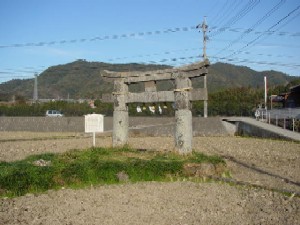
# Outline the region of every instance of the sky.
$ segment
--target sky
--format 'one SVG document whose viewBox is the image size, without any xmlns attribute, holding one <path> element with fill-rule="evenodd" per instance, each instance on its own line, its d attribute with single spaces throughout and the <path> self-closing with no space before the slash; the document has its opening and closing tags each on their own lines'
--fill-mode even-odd
<svg viewBox="0 0 300 225">
<path fill-rule="evenodd" d="M 33 78 L 35 73 L 40 74 L 49 67 L 68 63 L 81 59 L 93 62 L 125 63 L 164 64 L 175 66 L 181 66 L 203 60 L 203 33 L 201 28 L 197 29 L 197 25 L 202 25 L 205 18 L 208 27 L 206 34 L 206 54 L 211 63 L 222 62 L 246 66 L 258 71 L 277 70 L 293 76 L 300 76 L 300 0 L 294 0 L 126 0 L 0 0 L 0 83 L 15 79 L 24 79 Z"/>
</svg>

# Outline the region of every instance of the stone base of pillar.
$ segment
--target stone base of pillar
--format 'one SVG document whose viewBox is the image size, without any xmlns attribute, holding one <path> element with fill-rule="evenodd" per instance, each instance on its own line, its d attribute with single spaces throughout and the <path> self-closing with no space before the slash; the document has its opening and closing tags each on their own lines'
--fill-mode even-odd
<svg viewBox="0 0 300 225">
<path fill-rule="evenodd" d="M 113 114 L 113 147 L 121 147 L 127 144 L 128 142 L 128 134 L 129 120 L 128 111 L 114 111 Z"/>
<path fill-rule="evenodd" d="M 176 124 L 175 139 L 175 147 L 179 154 L 187 154 L 192 152 L 192 139 L 193 135 L 192 126 L 192 114 L 190 110 L 184 109 L 186 110 L 180 109 L 182 110 L 177 110 L 175 113 Z"/>
</svg>

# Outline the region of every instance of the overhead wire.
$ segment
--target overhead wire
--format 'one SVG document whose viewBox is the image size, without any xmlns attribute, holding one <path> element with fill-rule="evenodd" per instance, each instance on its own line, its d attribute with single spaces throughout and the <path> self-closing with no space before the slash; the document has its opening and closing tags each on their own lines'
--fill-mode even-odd
<svg viewBox="0 0 300 225">
<path fill-rule="evenodd" d="M 41 41 L 33 43 L 20 44 L 4 45 L 0 45 L 0 51 L 2 47 L 3 48 L 7 48 L 11 47 L 15 48 L 22 47 L 31 47 L 36 46 L 36 47 L 49 45 L 60 44 L 67 44 L 91 41 L 95 41 L 114 40 L 123 38 L 127 38 L 139 36 L 165 34 L 178 32 L 195 30 L 197 28 L 194 26 L 184 26 L 186 27 L 168 28 L 161 30 L 152 31 L 146 32 L 138 32 L 127 34 L 106 35 L 90 38 L 81 38 L 69 40 L 53 41 Z M 236 28 L 232 27 L 235 23 L 252 10 L 258 3 L 259 5 L 260 0 L 250 0 L 244 9 L 246 10 L 240 11 L 223 25 L 214 27 L 217 31 L 221 31 L 238 32 L 236 33 L 242 32 L 242 35 L 246 34 L 245 32 L 249 31 L 254 34 L 261 36 L 274 35 L 294 37 L 300 37 L 300 32 L 278 32 L 279 28 L 273 31 L 274 26 L 265 31 L 260 31 L 254 30 L 253 26 L 247 29 L 241 28 Z M 196 58 L 190 57 L 173 57 L 171 58 L 166 58 L 159 60 L 155 60 L 141 61 L 141 63 L 161 63 L 170 62 L 173 64 L 179 62 L 188 61 Z M 149 54 L 145 55 L 141 55 L 111 58 L 107 61 L 112 61 L 123 60 L 131 58 L 140 58 L 145 57 L 156 56 L 160 54 Z M 297 14 L 297 15 L 291 18 L 285 23 L 283 25 L 281 19 L 277 24 L 282 24 L 280 28 L 287 24 L 293 19 L 297 17 L 300 13 Z M 19 71 L 15 70 L 16 73 L 32 73 L 36 72 L 35 68 L 31 71 Z M 211 56 L 212 59 L 218 59 L 225 60 L 224 57 L 216 57 Z M 257 26 L 259 25 L 260 21 L 268 15 L 268 12 L 266 15 L 256 22 Z M 234 2 L 227 6 L 227 11 L 231 6 L 233 7 L 235 2 Z M 172 51 L 167 51 L 163 53 L 167 55 L 172 53 Z M 243 48 L 239 53 L 243 53 L 248 54 Z M 225 58 L 232 60 L 231 55 Z M 281 0 L 280 3 L 287 1 L 285 0 Z M 225 16 L 226 14 L 226 10 L 222 15 Z M 254 43 L 258 43 L 259 38 Z M 264 56 L 261 53 L 257 55 Z M 292 58 L 292 55 L 287 57 Z M 197 48 L 198 51 L 201 48 Z M 266 55 L 270 57 L 270 54 Z M 3 73 L 9 73 L 1 71 Z M 263 63 L 264 61 L 259 62 Z M 230 26 L 226 25 L 230 24 Z M 235 53 L 236 51 L 232 52 Z"/>
<path fill-rule="evenodd" d="M 222 15 L 222 11 L 223 11 L 225 7 L 226 9 L 229 4 L 230 0 L 225 0 L 227 1 L 223 1 L 225 2 L 219 10 L 218 13 L 217 12 L 215 18 L 214 16 L 211 22 L 211 24 L 217 24 L 217 22 Z"/>
<path fill-rule="evenodd" d="M 215 36 L 220 34 L 225 31 L 226 28 L 231 26 L 238 22 L 240 20 L 255 8 L 260 2 L 260 0 L 250 0 L 243 8 L 226 22 L 224 23 L 226 24 L 222 25 L 224 28 L 217 29 L 216 31 L 212 32 L 213 33 L 208 36 L 209 40 L 210 39 Z"/>
<path fill-rule="evenodd" d="M 202 51 L 200 47 L 194 47 L 196 48 L 191 48 L 172 50 L 167 50 L 162 52 L 158 52 L 151 54 L 142 54 L 131 56 L 122 57 L 118 57 L 106 59 L 102 59 L 102 62 L 106 62 L 108 63 L 121 61 L 123 60 L 144 58 L 146 57 L 148 58 L 154 56 L 166 55 L 170 56 L 173 54 L 184 53 L 188 53 L 196 51 L 198 52 Z M 0 71 L 0 78 L 2 78 L 1 74 L 6 74 L 6 77 L 8 74 L 12 75 L 16 74 L 19 77 L 23 77 L 34 76 L 32 75 L 27 75 L 21 76 L 18 74 L 23 73 L 29 73 L 33 74 L 35 73 L 39 73 L 43 71 L 44 70 L 40 68 L 46 68 L 46 66 L 39 66 L 39 68 L 36 68 L 28 66 L 18 69 L 10 69 L 8 68 L 2 71 Z M 174 57 L 164 58 L 160 60 L 136 60 L 133 62 L 142 64 L 145 63 L 151 63 L 158 64 L 158 63 L 162 64 L 168 62 L 176 62 L 184 60 L 191 59 L 192 58 L 182 56 L 180 57 Z M 255 55 L 271 57 L 284 58 L 295 58 L 294 56 L 279 54 L 279 55 L 260 53 L 256 54 Z M 243 51 L 240 53 L 247 55 L 253 55 L 253 53 L 249 51 Z M 214 49 L 219 50 L 222 48 L 217 48 L 213 47 L 210 49 Z M 216 57 L 210 56 L 210 58 L 218 58 Z M 234 52 L 234 49 L 229 51 Z"/>
<path fill-rule="evenodd" d="M 299 5 L 291 11 L 285 16 L 283 17 L 278 21 L 270 27 L 269 28 L 267 31 L 268 34 L 269 31 L 271 36 L 272 32 L 272 29 L 279 25 L 281 23 L 288 18 L 294 13 L 300 9 L 300 5 Z M 266 33 L 263 33 L 259 35 L 255 38 L 249 42 L 244 46 L 230 55 L 228 56 L 230 57 L 238 53 L 239 53 L 246 48 L 250 47 L 252 45 L 265 35 L 266 35 Z"/>
<path fill-rule="evenodd" d="M 256 44 L 261 42 L 267 39 L 268 37 L 268 35 L 272 35 L 276 34 L 281 36 L 285 36 L 286 32 L 279 32 L 279 30 L 280 30 L 285 26 L 295 19 L 299 16 L 300 16 L 300 12 L 297 13 L 297 14 L 288 20 L 286 22 L 276 29 L 270 32 L 267 32 L 265 37 L 264 37 L 260 40 L 257 41 Z M 289 36 L 294 37 L 298 37 L 300 36 L 300 32 L 292 34 Z"/>
<path fill-rule="evenodd" d="M 226 0 L 226 1 L 217 12 L 215 17 L 211 17 L 213 18 L 210 22 L 212 23 L 210 24 L 215 24 L 215 21 L 218 20 L 219 17 L 223 9 L 228 5 L 229 1 L 230 0 Z M 217 2 L 214 7 L 216 7 L 219 2 Z"/>
<path fill-rule="evenodd" d="M 279 30 L 273 31 L 266 31 L 268 30 L 262 31 L 256 30 L 252 30 L 251 32 L 256 35 L 259 34 L 269 34 L 281 36 L 295 37 L 299 37 L 300 36 L 300 32 L 288 32 L 287 31 L 281 32 L 277 31 Z M 237 28 L 226 27 L 222 27 L 214 26 L 213 29 L 221 29 L 225 32 L 227 32 L 242 33 L 249 31 L 252 28 L 241 28 L 235 27 Z M 299 16 L 300 15 L 296 15 L 295 17 Z"/>
<path fill-rule="evenodd" d="M 238 8 L 242 2 L 243 1 L 237 0 L 236 0 L 232 1 L 232 2 L 227 9 L 225 8 L 223 8 L 223 12 L 224 11 L 221 15 L 220 13 L 220 18 L 215 21 L 217 22 L 213 23 L 212 24 L 212 25 L 216 24 L 220 24 L 221 22 L 226 20 L 226 18 L 228 18 L 230 14 L 233 14 Z"/>
<path fill-rule="evenodd" d="M 300 64 L 295 62 L 291 63 L 276 62 L 264 61 L 258 61 L 242 58 L 220 57 L 213 56 L 209 56 L 209 59 L 220 60 L 228 62 L 243 63 L 255 64 L 260 65 L 265 65 L 277 67 L 279 66 L 282 67 L 282 66 L 287 67 L 300 69 Z M 198 61 L 202 58 L 202 55 L 193 55 L 177 57 L 164 58 L 159 60 L 153 60 L 136 62 L 142 64 L 155 65 L 153 64 L 160 65 L 166 65 L 165 63 L 169 62 L 175 66 L 178 66 L 185 65 L 188 63 L 194 63 Z M 13 78 L 34 79 L 33 75 L 29 76 L 23 75 L 25 76 L 23 76 L 16 74 L 18 76 L 13 76 Z M 57 73 L 65 71 L 71 71 L 67 69 L 60 69 L 57 71 L 56 69 L 55 73 Z M 101 67 L 95 66 L 91 66 L 90 69 L 101 69 Z M 8 76 L 0 76 L 2 78 L 12 78 L 11 76 L 7 77 Z M 50 69 L 46 71 L 48 72 L 47 73 L 55 72 Z M 79 68 L 75 70 L 80 70 L 80 68 Z M 2 70 L 0 73 L 3 73 Z"/>
<path fill-rule="evenodd" d="M 239 42 L 241 40 L 246 36 L 250 34 L 251 32 L 255 30 L 255 28 L 259 26 L 261 24 L 275 12 L 287 1 L 285 0 L 280 0 L 279 3 L 278 3 L 262 17 L 258 20 L 249 28 L 242 33 L 239 37 L 232 41 L 225 47 L 217 53 L 215 54 L 218 55 L 231 47 L 235 44 Z"/>
<path fill-rule="evenodd" d="M 91 42 L 96 41 L 113 40 L 127 38 L 132 38 L 140 36 L 168 34 L 170 33 L 191 31 L 196 29 L 196 26 L 187 26 L 183 27 L 167 28 L 166 29 L 151 31 L 122 34 L 107 35 L 92 37 L 94 38 L 81 38 L 68 40 L 52 41 L 47 41 L 33 42 L 20 44 L 0 45 L 0 49 L 9 48 L 31 47 L 38 47 L 51 45 L 62 44 L 71 44 L 83 42 Z"/>
<path fill-rule="evenodd" d="M 255 61 L 247 59 L 234 58 L 222 57 L 217 57 L 211 56 L 211 58 L 214 58 L 220 60 L 224 60 L 228 62 L 246 63 L 262 65 L 277 66 L 281 66 L 295 68 L 300 68 L 300 64 L 294 63 L 287 63 L 277 62 L 259 61 Z"/>
<path fill-rule="evenodd" d="M 5 45 L 0 45 L 0 49 L 11 48 L 34 47 L 39 47 L 55 45 L 73 44 L 80 43 L 97 41 L 116 40 L 124 38 L 131 38 L 139 36 L 156 35 L 166 34 L 180 32 L 184 32 L 196 30 L 196 26 L 186 26 L 184 27 L 169 28 L 162 30 L 151 31 L 145 32 L 139 32 L 127 34 L 104 35 L 91 38 L 80 38 L 68 40 L 52 41 L 42 41 L 26 43 L 22 43 Z M 294 32 L 285 32 L 263 31 L 254 31 L 253 34 L 261 34 L 268 33 L 281 36 L 300 37 L 300 32 L 292 33 Z M 232 32 L 245 32 L 251 28 L 244 29 L 246 28 L 233 28 L 229 26 L 212 26 L 212 30 L 222 31 L 223 32 L 227 31 Z"/>
</svg>

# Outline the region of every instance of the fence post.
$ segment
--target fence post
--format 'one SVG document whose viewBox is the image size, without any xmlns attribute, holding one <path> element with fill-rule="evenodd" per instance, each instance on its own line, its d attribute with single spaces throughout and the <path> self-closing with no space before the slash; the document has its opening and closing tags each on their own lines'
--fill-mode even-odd
<svg viewBox="0 0 300 225">
<path fill-rule="evenodd" d="M 293 128 L 293 133 L 295 130 L 295 118 L 293 118 L 293 126 L 292 124 Z"/>
</svg>

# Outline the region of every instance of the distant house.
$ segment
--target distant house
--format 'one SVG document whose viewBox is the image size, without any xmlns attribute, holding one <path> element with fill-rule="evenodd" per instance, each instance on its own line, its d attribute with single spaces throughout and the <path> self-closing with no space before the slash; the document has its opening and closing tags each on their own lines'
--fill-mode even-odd
<svg viewBox="0 0 300 225">
<path fill-rule="evenodd" d="M 272 96 L 272 101 L 275 102 L 280 102 L 283 104 L 283 108 L 299 108 L 300 106 L 300 85 L 298 85 L 290 88 L 290 92 L 286 93 L 283 93 L 276 96 Z"/>
<path fill-rule="evenodd" d="M 290 92 L 287 94 L 287 98 L 285 99 L 284 106 L 286 108 L 293 108 L 300 107 L 300 85 L 298 85 L 290 88 Z"/>
</svg>

